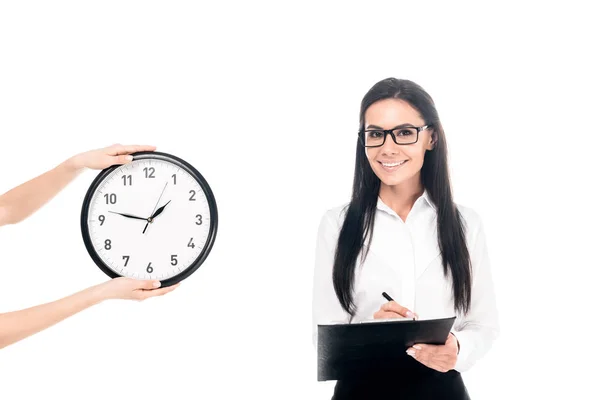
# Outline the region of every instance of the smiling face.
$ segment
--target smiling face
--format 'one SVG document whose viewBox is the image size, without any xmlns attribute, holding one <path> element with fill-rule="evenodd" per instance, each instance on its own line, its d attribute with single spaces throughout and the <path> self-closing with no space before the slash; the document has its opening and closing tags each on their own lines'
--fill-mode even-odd
<svg viewBox="0 0 600 400">
<path fill-rule="evenodd" d="M 434 145 L 431 129 L 427 129 L 419 132 L 417 143 L 405 145 L 395 144 L 390 135 L 386 136 L 385 142 L 381 147 L 366 148 L 366 155 L 373 171 L 380 180 L 382 185 L 393 187 L 400 185 L 420 185 L 420 171 L 422 167 L 426 150 L 432 150 Z M 365 130 L 388 130 L 403 126 L 422 127 L 425 122 L 418 111 L 405 101 L 398 99 L 387 99 L 374 102 L 365 112 Z"/>
</svg>

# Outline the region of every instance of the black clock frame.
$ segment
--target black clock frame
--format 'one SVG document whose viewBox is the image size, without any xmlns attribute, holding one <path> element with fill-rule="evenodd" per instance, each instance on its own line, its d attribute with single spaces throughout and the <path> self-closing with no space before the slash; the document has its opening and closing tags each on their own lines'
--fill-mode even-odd
<svg viewBox="0 0 600 400">
<path fill-rule="evenodd" d="M 200 185 L 206 196 L 211 216 L 209 230 L 206 243 L 203 249 L 196 259 L 187 268 L 176 275 L 161 281 L 161 287 L 167 287 L 175 284 L 187 278 L 199 268 L 204 262 L 212 249 L 216 237 L 218 226 L 218 213 L 216 201 L 213 193 L 208 183 L 201 173 L 190 164 L 184 160 L 168 153 L 153 151 L 145 151 L 141 152 L 133 153 L 133 161 L 145 159 L 150 159 L 166 161 L 178 166 L 188 172 Z M 93 181 L 88 189 L 83 202 L 80 220 L 82 237 L 86 248 L 91 258 L 99 268 L 102 271 L 111 278 L 116 278 L 122 276 L 108 266 L 104 262 L 96 251 L 92 243 L 87 222 L 89 214 L 90 205 L 94 194 L 101 183 L 116 169 L 123 165 L 117 164 L 102 170 Z"/>
</svg>

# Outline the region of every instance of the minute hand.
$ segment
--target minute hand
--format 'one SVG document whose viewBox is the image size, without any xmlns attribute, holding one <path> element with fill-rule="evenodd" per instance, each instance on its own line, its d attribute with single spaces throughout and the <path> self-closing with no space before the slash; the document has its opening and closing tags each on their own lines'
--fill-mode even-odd
<svg viewBox="0 0 600 400">
<path fill-rule="evenodd" d="M 128 218 L 143 220 L 147 221 L 147 218 L 144 218 L 136 216 L 130 214 L 114 212 L 115 211 L 108 211 L 115 214 L 121 215 Z"/>
</svg>

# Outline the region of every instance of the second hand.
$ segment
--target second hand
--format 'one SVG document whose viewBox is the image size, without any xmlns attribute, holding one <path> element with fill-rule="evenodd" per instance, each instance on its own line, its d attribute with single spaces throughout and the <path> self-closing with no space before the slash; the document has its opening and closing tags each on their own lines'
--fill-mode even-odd
<svg viewBox="0 0 600 400">
<path fill-rule="evenodd" d="M 168 181 L 167 181 L 164 186 L 162 191 L 151 213 L 150 212 L 151 217 L 153 215 L 155 210 L 159 203 L 165 190 L 167 185 L 168 185 Z M 148 226 L 151 221 L 150 217 L 149 217 L 147 222 L 143 231 L 143 233 L 144 235 Z"/>
</svg>

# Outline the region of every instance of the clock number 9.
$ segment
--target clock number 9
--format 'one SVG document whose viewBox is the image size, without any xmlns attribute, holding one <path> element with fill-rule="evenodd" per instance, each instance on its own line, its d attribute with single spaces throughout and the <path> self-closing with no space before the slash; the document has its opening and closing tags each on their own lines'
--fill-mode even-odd
<svg viewBox="0 0 600 400">
<path fill-rule="evenodd" d="M 100 226 L 102 226 L 105 220 L 105 216 L 103 215 L 99 215 L 98 219 L 100 222 Z"/>
<path fill-rule="evenodd" d="M 149 273 L 152 273 L 153 272 L 153 268 L 151 266 L 151 262 L 150 262 L 147 267 L 146 271 Z"/>
</svg>

